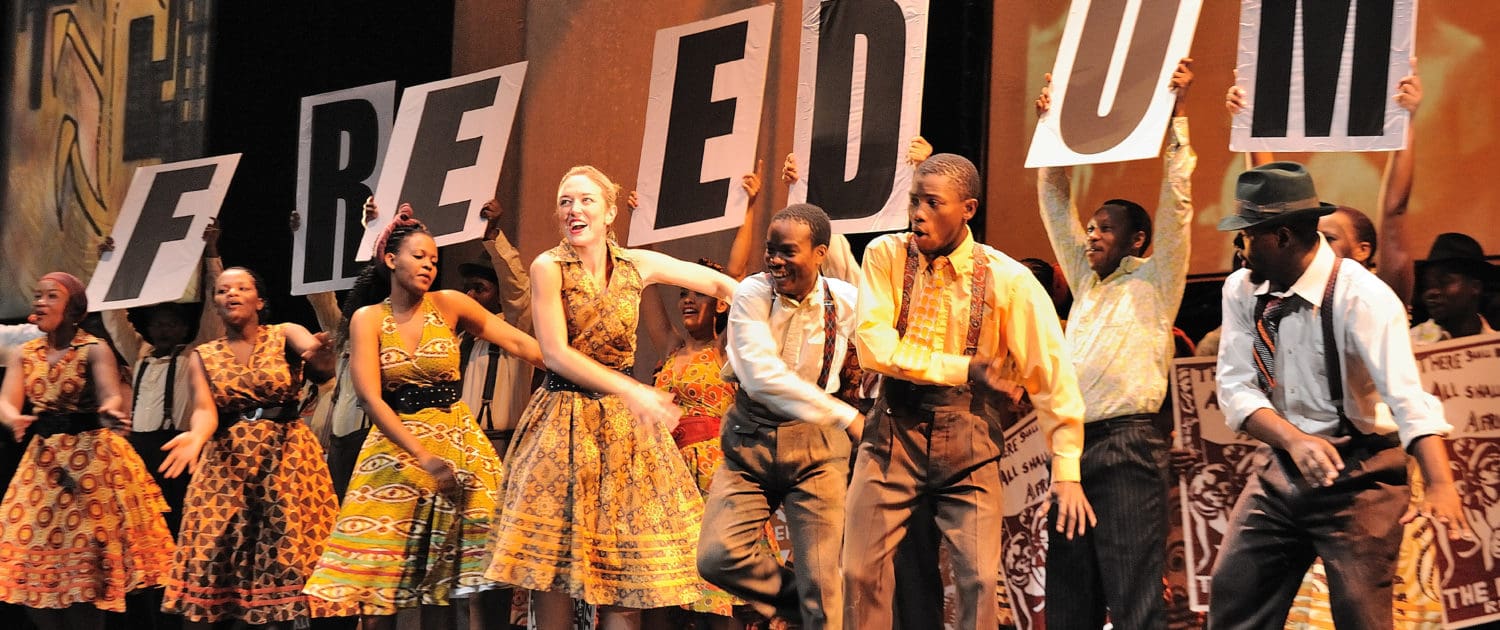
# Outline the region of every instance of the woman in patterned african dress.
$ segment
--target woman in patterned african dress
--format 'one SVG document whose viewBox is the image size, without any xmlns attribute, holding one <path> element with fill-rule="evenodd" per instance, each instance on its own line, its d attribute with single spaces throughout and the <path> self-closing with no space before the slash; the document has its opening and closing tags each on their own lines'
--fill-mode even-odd
<svg viewBox="0 0 1500 630">
<path fill-rule="evenodd" d="M 334 359 L 321 337 L 294 323 L 267 325 L 262 281 L 246 268 L 234 267 L 224 270 L 215 281 L 213 300 L 227 335 L 197 347 L 190 359 L 191 429 L 167 442 L 163 470 L 170 479 L 191 468 L 177 553 L 162 608 L 164 612 L 182 614 L 191 628 L 234 619 L 252 626 L 291 627 L 310 618 L 351 614 L 302 595 L 301 588 L 313 570 L 338 508 L 321 446 L 300 416 L 298 398 L 304 374 L 331 374 Z"/>
<path fill-rule="evenodd" d="M 365 630 L 393 629 L 398 609 L 424 606 L 423 627 L 451 627 L 451 599 L 470 599 L 471 626 L 483 627 L 482 608 L 472 594 L 500 586 L 481 575 L 489 560 L 487 542 L 502 476 L 500 460 L 459 395 L 460 359 L 456 330 L 465 330 L 539 366 L 542 360 L 535 340 L 492 314 L 462 292 L 430 289 L 437 272 L 438 251 L 432 237 L 404 204 L 376 243 L 373 258 L 347 299 L 349 366 L 357 397 L 374 424 L 362 447 L 339 518 L 314 575 L 304 588 L 308 595 L 359 608 Z"/>
<path fill-rule="evenodd" d="M 30 320 L 46 335 L 27 342 L 10 358 L 0 390 L 0 420 L 20 439 L 30 438 L 17 472 L 0 503 L 0 601 L 26 606 L 31 620 L 43 630 L 104 627 L 104 611 L 124 612 L 127 592 L 161 585 L 169 568 L 173 545 L 163 514 L 168 508 L 162 494 L 128 442 L 106 425 L 116 422 L 129 427 L 114 354 L 104 342 L 77 327 L 88 309 L 84 286 L 69 273 L 48 273 L 37 283 Z"/>
<path fill-rule="evenodd" d="M 492 540 L 494 557 L 485 576 L 531 590 L 536 627 L 548 630 L 570 627 L 573 599 L 600 606 L 600 628 L 639 628 L 639 610 L 691 603 L 703 595 L 694 560 L 703 504 L 696 488 L 683 482 L 691 477 L 669 434 L 681 413 L 667 393 L 628 377 L 634 360 L 636 327 L 642 287 L 654 283 L 676 285 L 723 300 L 730 298 L 737 283 L 720 272 L 654 252 L 619 248 L 609 237 L 609 226 L 616 217 L 618 188 L 596 168 L 575 166 L 560 183 L 555 214 L 563 233 L 563 243 L 536 258 L 531 268 L 534 326 L 550 373 L 522 416 L 507 461 L 509 471 Z"/>
</svg>

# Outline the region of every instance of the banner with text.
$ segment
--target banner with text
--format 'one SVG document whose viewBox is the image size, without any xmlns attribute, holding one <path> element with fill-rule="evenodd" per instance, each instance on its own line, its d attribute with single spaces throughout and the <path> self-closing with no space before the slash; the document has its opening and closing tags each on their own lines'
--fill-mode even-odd
<svg viewBox="0 0 1500 630">
<path fill-rule="evenodd" d="M 639 204 L 632 214 L 628 240 L 632 246 L 715 232 L 741 225 L 749 198 L 741 185 L 741 177 L 754 169 L 775 6 L 768 4 L 709 19 L 657 31 L 637 191 Z"/>
<path fill-rule="evenodd" d="M 1051 109 L 1038 120 L 1025 167 L 1060 166 L 1144 159 L 1158 155 L 1177 97 L 1168 87 L 1174 68 L 1189 52 L 1203 0 L 1072 0 L 1052 74 Z"/>
<path fill-rule="evenodd" d="M 1447 541 L 1446 531 L 1438 531 L 1435 538 L 1441 579 L 1440 593 L 1429 593 L 1443 603 L 1446 628 L 1463 628 L 1500 621 L 1500 522 L 1500 334 L 1467 337 L 1415 348 L 1424 388 L 1442 400 L 1447 421 L 1455 427 L 1446 443 L 1456 484 L 1466 518 L 1476 534 L 1472 540 Z"/>
<path fill-rule="evenodd" d="M 296 207 L 301 219 L 294 234 L 291 293 L 297 295 L 351 288 L 361 269 L 355 255 L 363 233 L 362 218 L 364 201 L 372 196 L 392 131 L 397 83 L 391 81 L 304 97 L 301 102 Z"/>
<path fill-rule="evenodd" d="M 1211 576 L 1219 548 L 1227 532 L 1229 515 L 1247 480 L 1253 452 L 1260 443 L 1247 435 L 1230 431 L 1218 403 L 1215 380 L 1216 360 L 1213 356 L 1174 360 L 1172 384 L 1178 445 L 1201 455 L 1200 460 L 1188 471 L 1179 476 L 1189 604 L 1193 611 L 1208 611 Z"/>
<path fill-rule="evenodd" d="M 1247 92 L 1250 106 L 1233 117 L 1230 149 L 1239 152 L 1264 151 L 1359 151 L 1400 149 L 1404 146 L 1407 112 L 1391 98 L 1401 78 L 1411 72 L 1417 0 L 1346 0 L 1305 2 L 1298 0 L 1242 0 L 1236 83 Z"/>
<path fill-rule="evenodd" d="M 519 63 L 408 88 L 403 92 L 388 150 L 381 166 L 375 196 L 380 215 L 367 226 L 357 252 L 357 261 L 371 258 L 373 243 L 402 203 L 410 203 L 417 218 L 423 221 L 440 247 L 481 237 L 486 223 L 479 215 L 483 204 L 494 197 L 528 63 Z"/>
<path fill-rule="evenodd" d="M 87 289 L 90 311 L 111 310 L 173 301 L 183 296 L 197 270 L 204 246 L 202 235 L 206 227 L 218 215 L 241 154 L 226 155 L 137 168 L 111 234 L 116 247 L 101 256 Z"/>
<path fill-rule="evenodd" d="M 851 233 L 906 229 L 908 200 L 913 170 L 906 158 L 910 140 L 919 134 L 928 18 L 928 0 L 804 0 L 793 151 L 799 166 L 800 179 L 790 187 L 788 203 L 812 203 L 829 213 L 834 232 Z"/>
<path fill-rule="evenodd" d="M 1021 630 L 1033 630 L 1045 627 L 1044 603 L 1046 576 L 1046 554 L 1048 539 L 1047 517 L 1050 506 L 1050 450 L 1035 413 L 1030 410 L 1005 428 L 1001 460 L 1001 475 L 1003 486 L 1003 517 L 1002 584 L 1012 617 L 1012 623 Z"/>
</svg>

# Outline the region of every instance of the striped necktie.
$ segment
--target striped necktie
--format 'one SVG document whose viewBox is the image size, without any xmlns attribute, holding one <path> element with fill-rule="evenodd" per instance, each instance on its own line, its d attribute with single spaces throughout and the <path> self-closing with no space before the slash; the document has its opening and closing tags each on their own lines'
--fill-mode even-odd
<svg viewBox="0 0 1500 630">
<path fill-rule="evenodd" d="M 1261 297 L 1261 304 L 1256 323 L 1257 334 L 1254 338 L 1254 350 L 1258 370 L 1257 383 L 1268 395 L 1276 385 L 1275 370 L 1275 356 L 1278 330 L 1280 321 L 1297 303 L 1296 296 L 1273 297 L 1268 294 Z"/>
</svg>

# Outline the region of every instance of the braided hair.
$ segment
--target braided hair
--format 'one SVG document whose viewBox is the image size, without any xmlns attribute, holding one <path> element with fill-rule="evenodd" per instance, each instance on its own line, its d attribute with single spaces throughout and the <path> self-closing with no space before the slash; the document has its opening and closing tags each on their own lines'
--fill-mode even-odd
<svg viewBox="0 0 1500 630">
<path fill-rule="evenodd" d="M 426 225 L 412 217 L 410 204 L 402 204 L 395 219 L 387 226 L 374 245 L 372 258 L 362 270 L 341 306 L 341 320 L 334 347 L 343 348 L 348 341 L 349 323 L 354 313 L 362 307 L 378 303 L 390 296 L 391 271 L 384 262 L 384 253 L 398 251 L 405 240 L 413 234 L 429 234 Z"/>
</svg>

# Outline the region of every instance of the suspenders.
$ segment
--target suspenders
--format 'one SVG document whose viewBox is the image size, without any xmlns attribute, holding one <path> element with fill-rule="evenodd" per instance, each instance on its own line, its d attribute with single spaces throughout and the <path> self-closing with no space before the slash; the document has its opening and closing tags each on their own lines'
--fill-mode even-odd
<svg viewBox="0 0 1500 630">
<path fill-rule="evenodd" d="M 964 354 L 973 357 L 977 352 L 984 310 L 984 291 L 987 279 L 988 259 L 979 243 L 974 244 L 974 268 L 971 280 L 971 296 L 969 326 L 967 333 Z M 913 290 L 918 270 L 920 254 L 913 239 L 908 236 L 908 242 L 900 309 L 896 327 L 898 335 L 905 337 L 911 305 L 910 296 Z"/>
<path fill-rule="evenodd" d="M 172 416 L 174 404 L 174 396 L 177 362 L 186 345 L 178 345 L 168 356 L 169 358 L 164 388 L 161 425 L 153 430 L 171 430 L 176 428 L 172 424 Z M 132 414 L 139 400 L 142 380 L 149 363 L 146 359 L 139 359 L 132 390 Z"/>
</svg>

